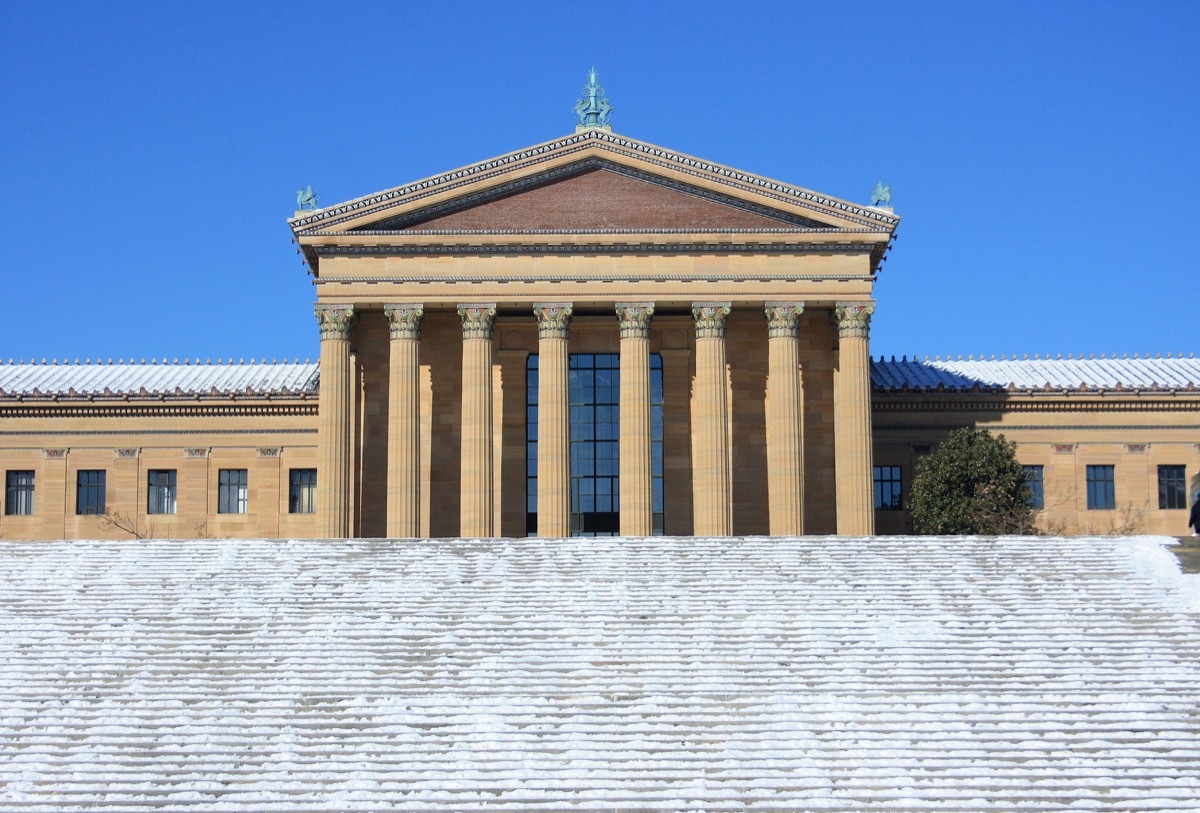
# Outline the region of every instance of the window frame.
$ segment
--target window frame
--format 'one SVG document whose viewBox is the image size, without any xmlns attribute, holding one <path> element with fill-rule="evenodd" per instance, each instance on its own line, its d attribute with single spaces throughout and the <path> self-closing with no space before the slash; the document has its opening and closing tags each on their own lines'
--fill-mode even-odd
<svg viewBox="0 0 1200 813">
<path fill-rule="evenodd" d="M 248 469 L 218 469 L 218 514 L 243 515 L 248 513 Z"/>
<path fill-rule="evenodd" d="M 32 516 L 35 512 L 36 471 L 25 469 L 6 470 L 6 484 L 4 513 L 8 516 Z"/>
<path fill-rule="evenodd" d="M 1034 510 L 1044 510 L 1045 506 L 1044 489 L 1044 465 L 1022 465 L 1026 478 L 1026 484 L 1030 494 L 1027 503 Z"/>
<path fill-rule="evenodd" d="M 900 511 L 904 509 L 903 502 L 903 467 L 899 465 L 878 465 L 873 467 L 873 488 L 874 510 L 879 511 Z M 885 505 L 884 499 L 886 495 L 889 499 Z"/>
<path fill-rule="evenodd" d="M 76 474 L 76 516 L 99 515 L 107 514 L 106 469 L 77 469 Z"/>
<path fill-rule="evenodd" d="M 174 515 L 178 513 L 177 496 L 177 469 L 148 469 L 147 474 L 147 515 Z"/>
<path fill-rule="evenodd" d="M 1158 504 L 1159 510 L 1185 510 L 1189 508 L 1188 501 L 1188 484 L 1185 465 L 1172 465 L 1157 465 Z"/>
<path fill-rule="evenodd" d="M 316 514 L 316 508 L 317 468 L 289 468 L 288 514 Z"/>
<path fill-rule="evenodd" d="M 1108 464 L 1086 465 L 1086 484 L 1087 510 L 1114 510 L 1116 506 L 1115 495 L 1115 465 Z"/>
</svg>

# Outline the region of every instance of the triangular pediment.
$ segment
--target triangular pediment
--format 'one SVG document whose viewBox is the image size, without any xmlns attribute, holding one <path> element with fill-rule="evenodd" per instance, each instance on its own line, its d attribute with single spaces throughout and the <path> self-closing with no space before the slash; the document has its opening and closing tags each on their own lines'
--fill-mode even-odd
<svg viewBox="0 0 1200 813">
<path fill-rule="evenodd" d="M 466 195 L 357 227 L 353 231 L 437 231 L 514 232 L 630 230 L 634 231 L 679 230 L 713 231 L 730 229 L 829 228 L 830 224 L 684 183 L 642 170 L 593 157 Z"/>
<path fill-rule="evenodd" d="M 866 207 L 678 153 L 598 129 L 593 129 L 313 212 L 299 213 L 290 223 L 298 238 L 371 233 L 611 232 L 616 231 L 649 232 L 819 230 L 847 230 L 889 234 L 900 220 L 888 210 Z"/>
</svg>

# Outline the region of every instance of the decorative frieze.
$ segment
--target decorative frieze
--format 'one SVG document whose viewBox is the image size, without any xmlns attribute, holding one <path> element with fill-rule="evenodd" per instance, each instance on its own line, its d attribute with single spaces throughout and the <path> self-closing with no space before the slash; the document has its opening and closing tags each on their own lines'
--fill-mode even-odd
<svg viewBox="0 0 1200 813">
<path fill-rule="evenodd" d="M 206 448 L 187 448 L 185 451 L 185 457 L 189 459 L 200 459 L 207 458 L 210 450 Z"/>
<path fill-rule="evenodd" d="M 496 311 L 495 303 L 489 304 L 460 304 L 457 311 L 462 321 L 464 339 L 491 339 Z"/>
<path fill-rule="evenodd" d="M 135 448 L 119 448 L 114 450 L 116 459 L 137 459 L 140 450 Z"/>
<path fill-rule="evenodd" d="M 840 338 L 869 338 L 869 329 L 871 317 L 874 311 L 874 303 L 838 303 L 835 308 L 834 315 L 838 326 Z"/>
<path fill-rule="evenodd" d="M 567 339 L 569 330 L 569 326 L 573 313 L 573 309 L 570 303 L 555 303 L 551 304 L 534 304 L 533 311 L 538 321 L 539 339 Z"/>
<path fill-rule="evenodd" d="M 352 306 L 339 306 L 317 305 L 314 310 L 319 326 L 321 339 L 348 339 L 355 320 L 355 314 Z"/>
<path fill-rule="evenodd" d="M 803 303 L 765 303 L 765 315 L 768 321 L 769 337 L 793 338 L 798 336 L 798 322 L 804 308 Z"/>
<path fill-rule="evenodd" d="M 282 447 L 275 447 L 271 448 L 258 448 L 257 453 L 259 458 L 277 458 L 281 457 L 282 451 Z"/>
<path fill-rule="evenodd" d="M 1076 444 L 1053 444 L 1053 450 L 1055 454 L 1074 454 Z"/>
<path fill-rule="evenodd" d="M 66 459 L 68 450 L 66 449 L 43 449 L 44 458 L 50 460 L 57 460 Z"/>
<path fill-rule="evenodd" d="M 1126 444 L 1126 452 L 1132 454 L 1142 454 L 1146 453 L 1149 444 L 1141 443 L 1136 443 L 1134 444 Z"/>
<path fill-rule="evenodd" d="M 697 339 L 710 338 L 724 338 L 726 322 L 731 310 L 731 303 L 693 303 L 692 312 L 696 327 L 696 335 Z"/>
<path fill-rule="evenodd" d="M 654 312 L 654 307 L 652 303 L 618 303 L 615 308 L 620 327 L 619 332 L 621 338 L 648 338 L 652 319 Z"/>
<path fill-rule="evenodd" d="M 384 309 L 384 313 L 388 320 L 390 329 L 390 339 L 407 339 L 414 340 L 419 339 L 420 331 L 424 313 L 423 306 L 417 305 L 387 305 Z"/>
</svg>

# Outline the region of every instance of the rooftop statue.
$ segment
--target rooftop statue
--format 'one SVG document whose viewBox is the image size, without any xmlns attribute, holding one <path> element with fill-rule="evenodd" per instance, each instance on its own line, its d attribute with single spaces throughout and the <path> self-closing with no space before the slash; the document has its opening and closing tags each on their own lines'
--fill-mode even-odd
<svg viewBox="0 0 1200 813">
<path fill-rule="evenodd" d="M 881 206 L 885 207 L 890 206 L 891 198 L 891 191 L 890 186 L 884 186 L 880 180 L 876 185 L 871 195 L 871 206 Z"/>
<path fill-rule="evenodd" d="M 311 184 L 306 187 L 297 191 L 297 207 L 301 210 L 307 208 L 314 211 L 318 208 L 317 203 L 319 196 L 314 193 Z"/>
<path fill-rule="evenodd" d="M 588 82 L 582 90 L 584 96 L 576 102 L 574 110 L 579 118 L 579 128 L 598 127 L 608 127 L 613 107 L 604 96 L 605 90 L 599 85 L 598 74 L 594 67 L 589 71 Z"/>
</svg>

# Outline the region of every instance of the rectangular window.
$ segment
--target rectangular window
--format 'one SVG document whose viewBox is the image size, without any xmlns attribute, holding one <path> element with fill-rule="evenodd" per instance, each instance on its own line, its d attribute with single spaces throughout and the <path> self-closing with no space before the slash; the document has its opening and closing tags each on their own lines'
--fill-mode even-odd
<svg viewBox="0 0 1200 813">
<path fill-rule="evenodd" d="M 1043 479 L 1044 467 L 1040 465 L 1028 465 L 1023 466 L 1030 495 L 1027 503 L 1035 510 L 1044 510 L 1044 483 Z"/>
<path fill-rule="evenodd" d="M 149 470 L 148 475 L 148 493 L 147 514 L 176 514 L 176 470 Z"/>
<path fill-rule="evenodd" d="M 220 469 L 219 474 L 218 513 L 223 514 L 247 514 L 248 492 L 248 471 L 244 469 Z"/>
<path fill-rule="evenodd" d="M 289 477 L 289 513 L 298 514 L 306 514 L 315 513 L 315 504 L 316 482 L 317 473 L 316 469 L 291 469 Z"/>
<path fill-rule="evenodd" d="M 1092 510 L 1106 510 L 1115 508 L 1115 471 L 1113 465 L 1090 465 L 1086 467 L 1087 487 L 1087 509 Z"/>
<path fill-rule="evenodd" d="M 32 515 L 34 511 L 34 483 L 35 475 L 34 471 L 22 470 L 6 472 L 6 488 L 5 515 Z"/>
<path fill-rule="evenodd" d="M 902 497 L 901 478 L 902 466 L 875 466 L 874 471 L 874 504 L 876 510 L 902 510 Z"/>
<path fill-rule="evenodd" d="M 1185 466 L 1179 465 L 1159 465 L 1158 470 L 1159 509 L 1187 509 L 1187 492 Z"/>
<path fill-rule="evenodd" d="M 95 515 L 104 514 L 106 509 L 106 470 L 77 470 L 77 503 L 76 514 L 81 515 Z"/>
</svg>

